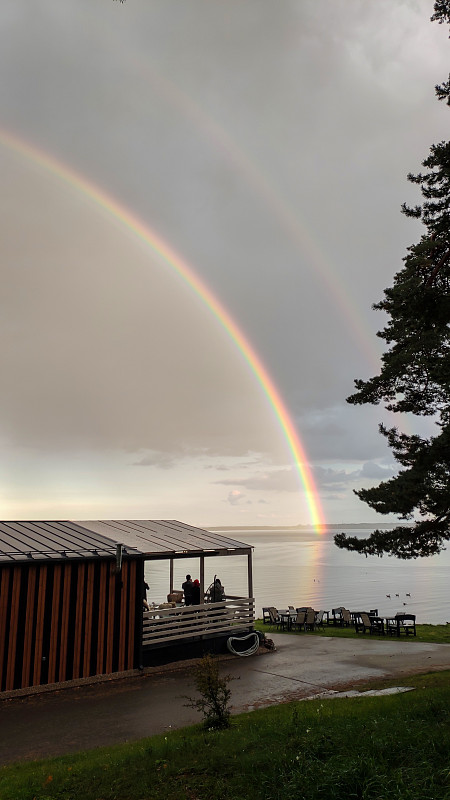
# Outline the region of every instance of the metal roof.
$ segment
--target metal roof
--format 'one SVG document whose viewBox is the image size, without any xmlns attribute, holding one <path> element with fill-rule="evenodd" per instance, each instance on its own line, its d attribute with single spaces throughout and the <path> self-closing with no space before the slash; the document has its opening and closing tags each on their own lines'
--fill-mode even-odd
<svg viewBox="0 0 450 800">
<path fill-rule="evenodd" d="M 218 534 L 173 520 L 110 520 L 105 521 L 0 521 L 0 563 L 13 562 L 53 561 L 115 557 L 117 544 L 123 544 L 122 555 L 139 555 L 158 558 L 202 554 L 229 553 L 243 549 L 250 553 L 251 546 Z"/>
<path fill-rule="evenodd" d="M 79 559 L 103 558 L 115 556 L 116 550 L 116 542 L 101 534 L 85 528 L 78 523 L 69 521 L 2 521 L 0 525 L 0 562 L 46 561 L 50 560 L 55 561 Z M 136 553 L 132 548 L 127 548 L 122 554 Z"/>
<path fill-rule="evenodd" d="M 171 557 L 189 554 L 211 554 L 219 552 L 229 552 L 242 549 L 249 551 L 253 548 L 249 545 L 209 531 L 174 520 L 110 520 L 108 521 L 81 521 L 79 524 L 88 529 L 108 537 L 126 546 L 135 548 L 147 556 Z"/>
</svg>

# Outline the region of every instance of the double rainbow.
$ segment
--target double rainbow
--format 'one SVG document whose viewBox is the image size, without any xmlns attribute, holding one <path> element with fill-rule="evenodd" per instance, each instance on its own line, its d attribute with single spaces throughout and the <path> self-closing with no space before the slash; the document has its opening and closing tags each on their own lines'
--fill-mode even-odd
<svg viewBox="0 0 450 800">
<path fill-rule="evenodd" d="M 45 152 L 4 130 L 0 130 L 0 143 L 5 147 L 28 159 L 84 195 L 108 213 L 141 240 L 178 275 L 203 302 L 221 325 L 237 347 L 261 386 L 277 419 L 294 460 L 294 464 L 304 491 L 311 523 L 317 529 L 326 524 L 305 452 L 292 420 L 278 390 L 258 355 L 253 348 L 229 313 L 189 265 L 156 233 L 138 218 L 101 189 L 73 170 Z"/>
</svg>

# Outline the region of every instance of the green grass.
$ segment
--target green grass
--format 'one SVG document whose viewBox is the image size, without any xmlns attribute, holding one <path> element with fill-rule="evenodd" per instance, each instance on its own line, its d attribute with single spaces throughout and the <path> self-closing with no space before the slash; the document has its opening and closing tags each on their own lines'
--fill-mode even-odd
<svg viewBox="0 0 450 800">
<path fill-rule="evenodd" d="M 161 800 L 325 800 L 450 800 L 450 671 L 404 679 L 404 683 L 416 687 L 416 691 L 394 696 L 290 703 L 233 717 L 232 728 L 219 732 L 205 731 L 200 725 L 128 744 L 50 760 L 13 765 L 0 769 L 0 799 L 8 800 Z"/>
<path fill-rule="evenodd" d="M 262 631 L 269 635 L 272 633 L 284 633 L 288 635 L 309 636 L 325 636 L 360 639 L 369 638 L 383 639 L 385 637 L 367 633 L 363 634 L 361 633 L 357 634 L 353 628 L 326 626 L 315 631 L 281 631 L 277 630 L 276 626 L 265 624 L 260 620 L 256 620 L 255 625 L 255 629 Z M 398 640 L 396 636 L 389 639 L 393 641 L 412 641 L 442 643 L 446 643 L 450 644 L 450 625 L 439 625 L 421 624 L 416 626 L 416 637 L 411 635 L 407 636 L 403 635 Z"/>
</svg>

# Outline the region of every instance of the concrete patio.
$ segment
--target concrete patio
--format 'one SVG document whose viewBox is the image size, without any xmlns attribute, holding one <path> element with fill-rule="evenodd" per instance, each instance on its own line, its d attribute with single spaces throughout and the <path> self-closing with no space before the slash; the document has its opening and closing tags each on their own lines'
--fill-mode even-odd
<svg viewBox="0 0 450 800">
<path fill-rule="evenodd" d="M 201 718 L 195 710 L 184 705 L 186 696 L 194 694 L 192 674 L 196 662 L 184 662 L 162 668 L 149 668 L 142 673 L 75 686 L 22 696 L 0 695 L 0 765 L 16 760 L 43 758 L 137 739 L 199 722 Z M 355 687 L 371 679 L 404 677 L 413 674 L 450 668 L 450 645 L 428 644 L 407 640 L 350 639 L 276 634 L 272 637 L 276 645 L 276 651 L 260 650 L 259 654 L 247 658 L 223 657 L 222 670 L 234 677 L 231 683 L 233 714 L 293 700 Z"/>
</svg>

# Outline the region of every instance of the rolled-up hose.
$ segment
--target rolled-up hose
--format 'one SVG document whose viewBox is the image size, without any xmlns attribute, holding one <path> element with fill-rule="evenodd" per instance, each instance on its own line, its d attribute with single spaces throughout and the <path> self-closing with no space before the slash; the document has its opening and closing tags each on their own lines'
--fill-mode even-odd
<svg viewBox="0 0 450 800">
<path fill-rule="evenodd" d="M 260 643 L 260 639 L 258 633 L 253 632 L 243 637 L 229 637 L 227 641 L 227 646 L 230 652 L 237 656 L 243 657 L 252 655 L 258 651 Z M 254 640 L 252 643 L 247 649 L 240 651 L 236 650 L 233 646 L 232 642 L 244 642 L 250 639 Z"/>
</svg>

